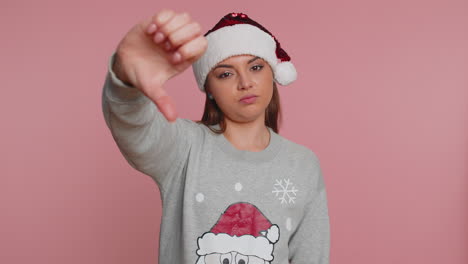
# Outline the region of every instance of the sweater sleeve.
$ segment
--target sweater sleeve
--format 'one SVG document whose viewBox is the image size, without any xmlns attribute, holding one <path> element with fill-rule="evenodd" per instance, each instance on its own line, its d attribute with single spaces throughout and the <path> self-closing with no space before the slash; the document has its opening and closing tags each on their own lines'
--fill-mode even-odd
<svg viewBox="0 0 468 264">
<path fill-rule="evenodd" d="M 321 169 L 317 158 L 315 158 L 315 168 L 312 175 L 315 180 L 314 186 L 312 186 L 311 197 L 306 205 L 304 216 L 300 221 L 297 228 L 290 238 L 289 243 L 289 260 L 291 264 L 329 264 L 330 236 L 330 230 L 328 210 L 326 189 Z"/>
<path fill-rule="evenodd" d="M 102 92 L 102 109 L 105 121 L 120 151 L 130 165 L 137 170 L 152 177 L 163 191 L 167 183 L 184 163 L 187 159 L 196 125 L 195 121 L 179 118 L 173 123 L 169 122 L 149 98 L 136 88 L 127 85 L 117 78 L 112 68 L 116 53 L 114 52 L 108 60 L 107 73 Z"/>
</svg>

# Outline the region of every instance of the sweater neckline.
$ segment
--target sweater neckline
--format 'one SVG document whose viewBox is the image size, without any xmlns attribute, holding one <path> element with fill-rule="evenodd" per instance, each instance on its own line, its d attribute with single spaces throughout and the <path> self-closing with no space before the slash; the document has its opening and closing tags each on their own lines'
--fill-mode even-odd
<svg viewBox="0 0 468 264">
<path fill-rule="evenodd" d="M 281 149 L 282 143 L 281 136 L 276 133 L 273 129 L 267 126 L 270 132 L 270 138 L 268 146 L 264 149 L 260 151 L 255 151 L 241 150 L 236 148 L 223 134 L 217 134 L 208 129 L 214 136 L 216 144 L 221 150 L 230 156 L 236 159 L 248 162 L 254 162 L 271 161 L 278 153 Z M 210 126 L 216 129 L 220 129 L 219 124 Z"/>
</svg>

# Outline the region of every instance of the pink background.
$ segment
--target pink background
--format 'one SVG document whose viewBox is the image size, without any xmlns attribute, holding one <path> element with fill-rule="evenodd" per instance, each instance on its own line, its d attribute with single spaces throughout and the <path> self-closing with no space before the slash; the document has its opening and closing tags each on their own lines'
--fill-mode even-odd
<svg viewBox="0 0 468 264">
<path fill-rule="evenodd" d="M 362 264 L 435 263 L 468 264 L 468 1 L 280 1 L 212 1 L 170 1 L 168 5 L 152 1 L 6 1 L 0 3 L 1 61 L 2 85 L 0 155 L 0 263 L 157 263 L 161 206 L 158 187 L 149 177 L 132 169 L 121 155 L 104 122 L 101 107 L 101 91 L 107 69 L 107 60 L 122 37 L 134 24 L 164 7 L 188 12 L 208 30 L 226 13 L 243 11 L 272 31 L 290 55 L 299 73 L 298 80 L 290 86 L 279 87 L 285 119 L 280 135 L 313 149 L 320 159 L 327 187 L 331 222 L 331 263 Z M 180 116 L 190 119 L 200 119 L 205 98 L 197 87 L 190 69 L 168 83 L 167 88 L 177 103 Z"/>
</svg>

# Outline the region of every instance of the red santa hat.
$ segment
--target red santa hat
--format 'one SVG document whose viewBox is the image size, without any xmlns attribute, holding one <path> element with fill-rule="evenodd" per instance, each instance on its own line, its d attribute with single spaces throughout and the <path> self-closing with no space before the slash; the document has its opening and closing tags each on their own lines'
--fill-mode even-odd
<svg viewBox="0 0 468 264">
<path fill-rule="evenodd" d="M 244 203 L 240 202 L 229 206 L 209 232 L 203 234 L 197 241 L 199 248 L 196 253 L 200 256 L 215 253 L 223 254 L 234 251 L 244 255 L 253 255 L 258 257 L 267 261 L 272 261 L 274 244 L 279 240 L 279 228 L 276 224 L 272 224 L 255 206 L 249 203 Z"/>
<path fill-rule="evenodd" d="M 197 84 L 201 91 L 205 92 L 204 86 L 207 75 L 216 64 L 231 56 L 247 54 L 257 56 L 268 62 L 272 69 L 275 81 L 282 85 L 288 85 L 297 79 L 297 72 L 288 55 L 285 50 L 281 48 L 279 41 L 264 27 L 243 13 L 229 13 L 222 18 L 215 26 L 204 35 L 208 41 L 208 47 L 204 54 L 196 61 L 192 65 Z"/>
</svg>

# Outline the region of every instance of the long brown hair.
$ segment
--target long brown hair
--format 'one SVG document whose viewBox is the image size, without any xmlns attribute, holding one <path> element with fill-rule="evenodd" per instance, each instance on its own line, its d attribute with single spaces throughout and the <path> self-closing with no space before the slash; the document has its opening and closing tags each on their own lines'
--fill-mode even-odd
<svg viewBox="0 0 468 264">
<path fill-rule="evenodd" d="M 204 112 L 201 120 L 195 122 L 205 124 L 209 129 L 215 133 L 220 134 L 224 133 L 226 129 L 226 124 L 224 120 L 224 114 L 217 104 L 215 100 L 208 97 L 208 92 L 205 92 L 206 96 L 205 103 Z M 279 126 L 282 121 L 282 115 L 280 102 L 280 98 L 277 86 L 275 82 L 273 82 L 273 93 L 272 98 L 270 102 L 265 110 L 265 125 L 273 129 L 274 133 L 279 133 Z M 211 125 L 215 125 L 219 123 L 220 130 L 210 127 Z M 205 91 L 208 91 L 207 87 L 205 82 Z"/>
</svg>

